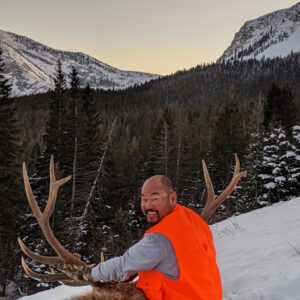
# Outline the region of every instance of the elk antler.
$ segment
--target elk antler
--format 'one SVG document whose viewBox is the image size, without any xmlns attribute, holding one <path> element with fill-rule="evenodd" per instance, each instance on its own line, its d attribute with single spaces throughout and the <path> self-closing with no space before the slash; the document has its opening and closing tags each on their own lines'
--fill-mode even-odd
<svg viewBox="0 0 300 300">
<path fill-rule="evenodd" d="M 238 156 L 234 153 L 235 159 L 235 169 L 234 174 L 230 183 L 226 188 L 221 194 L 220 196 L 216 197 L 215 195 L 213 186 L 207 169 L 206 165 L 204 161 L 202 161 L 203 167 L 204 176 L 207 189 L 207 199 L 206 204 L 202 213 L 201 214 L 202 218 L 207 222 L 215 211 L 226 199 L 233 191 L 241 177 L 246 176 L 247 172 L 247 171 L 240 172 L 240 162 Z"/>
<path fill-rule="evenodd" d="M 69 251 L 64 248 L 54 235 L 49 223 L 49 219 L 53 213 L 59 188 L 71 178 L 71 176 L 66 177 L 56 181 L 53 155 L 51 156 L 50 163 L 50 184 L 48 200 L 43 213 L 40 211 L 30 185 L 25 163 L 23 163 L 23 176 L 25 189 L 28 201 L 33 213 L 36 218 L 44 236 L 57 255 L 58 256 L 45 256 L 32 252 L 23 242 L 19 237 L 18 240 L 20 247 L 25 254 L 32 259 L 40 263 L 49 265 L 50 264 L 54 265 L 61 264 L 73 264 L 81 266 L 86 266 L 86 264 L 80 259 L 78 255 L 70 253 Z M 82 281 L 75 281 L 70 279 L 65 273 L 39 274 L 32 271 L 26 263 L 24 258 L 22 256 L 22 265 L 27 275 L 33 279 L 45 282 L 53 282 L 60 281 L 67 285 L 86 285 L 89 283 Z"/>
</svg>

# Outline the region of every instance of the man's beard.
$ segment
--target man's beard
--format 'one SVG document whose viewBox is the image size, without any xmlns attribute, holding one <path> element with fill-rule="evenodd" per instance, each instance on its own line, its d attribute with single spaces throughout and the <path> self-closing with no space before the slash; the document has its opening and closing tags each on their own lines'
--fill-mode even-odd
<svg viewBox="0 0 300 300">
<path fill-rule="evenodd" d="M 146 214 L 147 228 L 150 228 L 155 225 L 159 223 L 161 219 L 160 220 L 159 212 L 156 210 L 148 210 L 145 212 Z M 148 220 L 148 213 L 152 213 L 155 212 L 156 217 L 156 221 L 152 222 Z"/>
</svg>

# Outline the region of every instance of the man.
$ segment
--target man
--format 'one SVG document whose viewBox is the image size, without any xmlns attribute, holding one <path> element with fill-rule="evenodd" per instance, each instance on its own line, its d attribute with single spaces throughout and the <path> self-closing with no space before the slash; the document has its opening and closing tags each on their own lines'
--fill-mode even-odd
<svg viewBox="0 0 300 300">
<path fill-rule="evenodd" d="M 197 214 L 189 209 L 177 204 L 177 196 L 169 179 L 161 175 L 157 175 L 148 179 L 143 185 L 141 193 L 141 209 L 151 227 L 140 241 L 128 249 L 123 256 L 112 258 L 86 271 L 83 278 L 93 282 L 102 281 L 126 281 L 133 275 L 138 273 L 137 287 L 143 290 L 149 300 L 178 300 L 185 299 L 222 300 L 221 280 L 215 257 L 215 250 L 212 235 L 206 222 Z"/>
</svg>

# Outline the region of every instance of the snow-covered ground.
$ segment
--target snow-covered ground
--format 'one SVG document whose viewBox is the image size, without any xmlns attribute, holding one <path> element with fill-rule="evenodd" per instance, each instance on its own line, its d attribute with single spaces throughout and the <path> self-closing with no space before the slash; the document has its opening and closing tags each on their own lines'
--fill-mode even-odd
<svg viewBox="0 0 300 300">
<path fill-rule="evenodd" d="M 270 207 L 266 207 L 252 212 L 228 219 L 212 226 L 212 231 L 214 235 L 218 262 L 222 278 L 223 288 L 224 300 L 300 300 L 300 196 L 290 201 L 278 203 Z M 63 286 L 33 295 L 21 298 L 25 300 L 54 300 L 65 299 L 76 294 L 83 293 L 90 289 L 89 287 L 81 288 L 74 288 Z"/>
<path fill-rule="evenodd" d="M 299 52 L 300 50 L 300 25 L 287 39 L 281 42 L 275 44 L 267 48 L 262 52 L 255 56 L 256 59 L 269 58 L 279 57 L 283 57 L 287 56 L 293 52 Z M 252 58 L 251 56 L 249 57 L 244 57 L 244 59 Z"/>
<path fill-rule="evenodd" d="M 287 202 L 282 202 L 229 219 L 212 226 L 218 255 L 218 262 L 222 278 L 224 295 L 224 299 L 229 300 L 300 300 L 300 197 Z"/>
</svg>

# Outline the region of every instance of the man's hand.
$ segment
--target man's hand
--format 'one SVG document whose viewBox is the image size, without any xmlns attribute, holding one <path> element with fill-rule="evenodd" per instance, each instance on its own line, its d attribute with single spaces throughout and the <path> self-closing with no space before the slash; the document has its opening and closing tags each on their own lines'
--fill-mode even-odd
<svg viewBox="0 0 300 300">
<path fill-rule="evenodd" d="M 83 265 L 67 264 L 58 264 L 57 266 L 56 264 L 56 269 L 62 272 L 67 275 L 70 279 L 77 281 L 83 281 L 88 282 L 92 284 L 94 283 L 91 277 L 91 271 L 95 264 L 82 266 Z"/>
</svg>

